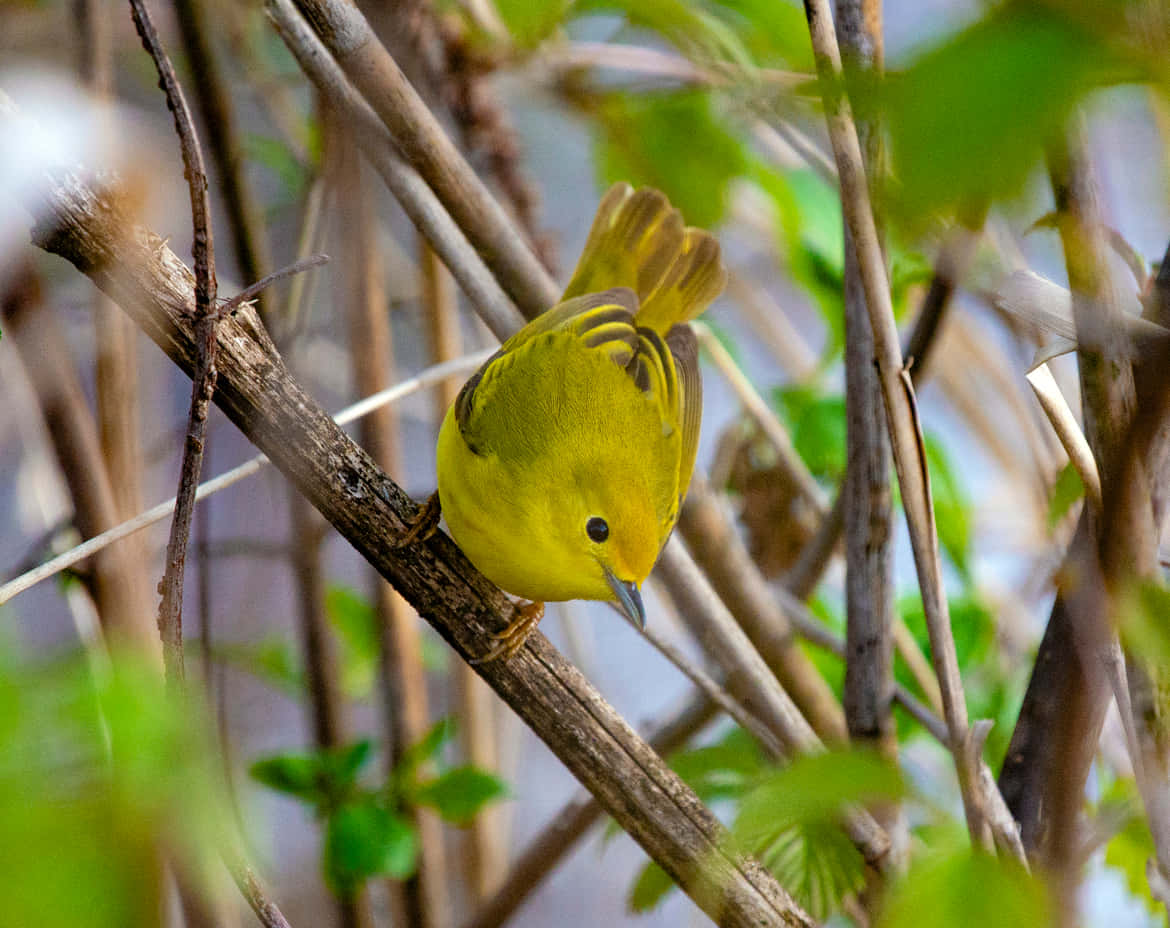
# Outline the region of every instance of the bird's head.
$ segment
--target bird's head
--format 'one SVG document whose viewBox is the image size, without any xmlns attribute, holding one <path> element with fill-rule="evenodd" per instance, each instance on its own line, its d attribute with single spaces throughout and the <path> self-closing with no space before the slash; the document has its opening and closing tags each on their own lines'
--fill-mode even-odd
<svg viewBox="0 0 1170 928">
<path fill-rule="evenodd" d="M 594 592 L 586 598 L 614 600 L 626 615 L 640 628 L 644 628 L 646 618 L 639 589 L 654 565 L 663 541 L 661 515 L 657 513 L 650 494 L 636 482 L 616 481 L 593 482 L 587 478 L 577 483 L 579 491 L 563 502 L 556 519 L 564 548 Z"/>
</svg>

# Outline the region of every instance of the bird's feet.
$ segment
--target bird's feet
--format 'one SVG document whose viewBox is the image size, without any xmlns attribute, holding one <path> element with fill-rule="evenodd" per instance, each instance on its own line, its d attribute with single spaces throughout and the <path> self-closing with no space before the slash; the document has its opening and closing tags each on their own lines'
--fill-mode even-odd
<svg viewBox="0 0 1170 928">
<path fill-rule="evenodd" d="M 491 662 L 501 658 L 509 659 L 519 651 L 544 616 L 545 606 L 544 602 L 529 602 L 516 608 L 516 616 L 504 630 L 491 636 L 496 643 L 484 656 L 470 661 L 473 665 Z"/>
<path fill-rule="evenodd" d="M 441 505 L 439 495 L 436 490 L 419 509 L 414 518 L 409 524 L 406 531 L 394 544 L 394 548 L 399 549 L 428 540 L 437 530 L 441 515 Z"/>
</svg>

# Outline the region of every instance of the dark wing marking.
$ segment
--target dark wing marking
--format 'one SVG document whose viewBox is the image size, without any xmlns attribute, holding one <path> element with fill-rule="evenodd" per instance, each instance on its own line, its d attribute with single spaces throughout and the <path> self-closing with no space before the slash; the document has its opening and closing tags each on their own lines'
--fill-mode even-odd
<svg viewBox="0 0 1170 928">
<path fill-rule="evenodd" d="M 682 407 L 680 416 L 682 435 L 679 482 L 680 498 L 685 496 L 693 471 L 700 431 L 702 406 L 702 388 L 698 357 L 698 345 L 696 336 L 690 326 L 682 324 L 673 326 L 667 334 L 665 341 L 671 352 L 678 378 Z"/>
<path fill-rule="evenodd" d="M 539 337 L 556 332 L 562 332 L 578 337 L 587 348 L 603 351 L 621 367 L 626 367 L 637 353 L 639 342 L 633 319 L 638 307 L 634 293 L 626 287 L 613 289 L 574 298 L 557 305 L 527 325 L 505 342 L 462 387 L 455 401 L 455 418 L 462 435 L 473 452 L 481 453 L 474 438 L 474 421 L 478 394 L 511 367 L 519 355 Z"/>
</svg>

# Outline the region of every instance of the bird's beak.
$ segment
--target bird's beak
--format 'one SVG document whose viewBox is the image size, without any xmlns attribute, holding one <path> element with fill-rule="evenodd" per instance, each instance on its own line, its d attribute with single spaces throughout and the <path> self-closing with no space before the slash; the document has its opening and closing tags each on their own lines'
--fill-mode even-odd
<svg viewBox="0 0 1170 928">
<path fill-rule="evenodd" d="M 637 583 L 620 581 L 608 568 L 604 568 L 607 580 L 621 609 L 635 624 L 639 629 L 645 631 L 645 612 L 640 592 Z"/>
</svg>

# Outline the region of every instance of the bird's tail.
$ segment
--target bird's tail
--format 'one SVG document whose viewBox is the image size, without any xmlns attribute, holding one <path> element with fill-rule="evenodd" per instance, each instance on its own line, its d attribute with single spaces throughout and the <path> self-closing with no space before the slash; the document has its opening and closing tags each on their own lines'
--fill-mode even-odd
<svg viewBox="0 0 1170 928">
<path fill-rule="evenodd" d="M 612 186 L 602 200 L 578 265 L 564 295 L 565 299 L 625 285 L 635 291 L 639 300 L 638 323 L 664 334 L 674 325 L 697 317 L 722 291 L 727 278 L 716 239 L 699 228 L 685 227 L 681 215 L 661 192 L 651 188 L 634 189 L 624 182 Z"/>
</svg>

